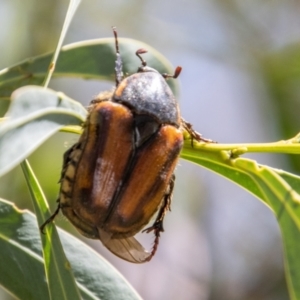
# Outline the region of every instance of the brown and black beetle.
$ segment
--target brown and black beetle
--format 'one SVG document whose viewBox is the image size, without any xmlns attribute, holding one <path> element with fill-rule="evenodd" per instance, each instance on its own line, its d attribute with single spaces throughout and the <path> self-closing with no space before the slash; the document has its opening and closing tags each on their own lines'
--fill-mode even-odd
<svg viewBox="0 0 300 300">
<path fill-rule="evenodd" d="M 174 185 L 174 172 L 183 144 L 183 129 L 187 130 L 194 139 L 209 142 L 192 130 L 191 125 L 185 122 L 180 116 L 178 105 L 165 79 L 170 77 L 175 79 L 179 74 L 182 67 L 177 67 L 174 75 L 161 74 L 156 70 L 149 67 L 140 55 L 147 51 L 142 48 L 135 53 L 141 59 L 142 65 L 136 73 L 124 79 L 122 77 L 122 61 L 120 57 L 116 30 L 114 29 L 116 52 L 117 57 L 115 70 L 116 76 L 116 89 L 112 92 L 101 93 L 91 104 L 88 117 L 82 134 L 78 142 L 69 149 L 64 155 L 60 192 L 56 211 L 41 227 L 42 232 L 47 223 L 51 222 L 61 209 L 63 213 L 84 236 L 94 239 L 100 239 L 105 246 L 113 253 L 123 259 L 135 263 L 142 263 L 150 260 L 156 252 L 160 234 L 163 230 L 163 220 L 166 213 L 170 208 L 172 193 Z M 157 216 L 152 226 L 144 230 L 148 233 L 153 231 L 155 235 L 155 241 L 151 252 L 147 252 L 141 244 L 134 237 L 150 220 L 157 211 Z"/>
</svg>

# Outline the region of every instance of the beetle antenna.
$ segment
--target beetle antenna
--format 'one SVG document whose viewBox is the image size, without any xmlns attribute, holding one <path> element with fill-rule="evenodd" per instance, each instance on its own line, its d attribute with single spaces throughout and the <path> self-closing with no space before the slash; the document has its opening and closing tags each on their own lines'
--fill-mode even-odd
<svg viewBox="0 0 300 300">
<path fill-rule="evenodd" d="M 162 75 L 165 79 L 172 78 L 176 79 L 180 74 L 182 70 L 182 67 L 178 66 L 175 70 L 174 74 L 172 75 L 166 74 L 168 73 L 163 73 Z"/>
<path fill-rule="evenodd" d="M 115 41 L 116 58 L 115 65 L 115 74 L 116 88 L 122 80 L 123 76 L 122 65 L 122 61 L 121 56 L 119 50 L 118 38 L 117 33 L 116 27 L 112 27 L 114 35 Z"/>
<path fill-rule="evenodd" d="M 147 66 L 147 64 L 145 60 L 141 57 L 141 53 L 142 54 L 149 52 L 145 49 L 141 48 L 142 49 L 138 49 L 136 52 L 136 54 L 141 61 L 142 62 L 142 66 L 145 67 Z"/>
</svg>

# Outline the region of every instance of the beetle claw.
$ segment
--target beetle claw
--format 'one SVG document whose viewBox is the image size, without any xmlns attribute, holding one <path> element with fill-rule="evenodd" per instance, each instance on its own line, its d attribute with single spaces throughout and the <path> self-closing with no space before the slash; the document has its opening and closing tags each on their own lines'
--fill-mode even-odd
<svg viewBox="0 0 300 300">
<path fill-rule="evenodd" d="M 157 232 L 159 235 L 159 232 L 164 232 L 163 223 L 162 221 L 157 221 L 159 222 L 156 222 L 151 226 L 143 230 L 142 233 L 146 232 L 147 233 L 151 233 L 149 232 L 154 231 L 156 235 Z"/>
<path fill-rule="evenodd" d="M 183 129 L 184 129 L 189 133 L 191 140 L 191 144 L 193 148 L 193 141 L 195 140 L 199 142 L 212 143 L 217 143 L 217 142 L 210 139 L 207 139 L 201 136 L 203 135 L 199 133 L 193 129 L 192 124 L 186 121 L 182 118 L 181 117 L 181 122 Z"/>
</svg>

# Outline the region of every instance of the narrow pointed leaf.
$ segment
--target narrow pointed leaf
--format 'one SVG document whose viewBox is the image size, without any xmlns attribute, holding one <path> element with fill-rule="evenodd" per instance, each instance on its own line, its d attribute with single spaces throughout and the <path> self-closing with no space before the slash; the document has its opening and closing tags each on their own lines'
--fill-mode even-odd
<svg viewBox="0 0 300 300">
<path fill-rule="evenodd" d="M 0 176 L 9 171 L 27 157 L 49 137 L 66 125 L 80 125 L 84 122 L 87 113 L 81 104 L 71 99 L 60 93 L 57 93 L 49 89 L 33 86 L 26 86 L 15 91 L 12 97 L 12 104 L 6 116 L 6 120 L 0 124 Z"/>
<path fill-rule="evenodd" d="M 64 23 L 59 39 L 57 46 L 50 64 L 47 69 L 48 72 L 43 85 L 44 87 L 48 87 L 51 77 L 55 68 L 56 63 L 65 37 L 72 20 L 77 9 L 81 1 L 82 0 L 70 0 L 66 16 L 64 22 Z"/>
<path fill-rule="evenodd" d="M 30 299 L 34 300 L 49 299 L 43 264 L 42 248 L 36 219 L 34 215 L 26 210 L 20 210 L 10 202 L 0 199 L 0 271 L 0 285 L 19 299 Z M 93 250 L 77 239 L 62 230 L 58 230 L 65 251 L 78 284 L 82 299 L 92 299 L 111 300 L 115 299 L 134 300 L 139 300 L 141 299 L 129 284 L 118 271 Z"/>
<path fill-rule="evenodd" d="M 181 157 L 211 170 L 223 176 L 239 185 L 254 195 L 266 204 L 277 216 L 283 239 L 284 249 L 287 280 L 291 299 L 300 299 L 300 262 L 299 258 L 300 248 L 300 197 L 298 193 L 300 192 L 300 177 L 284 171 L 257 164 L 255 161 L 248 159 L 240 159 L 242 158 L 232 159 L 230 151 L 209 151 L 205 149 L 205 145 L 198 145 L 197 149 L 191 147 L 190 143 L 186 143 L 181 155 Z M 229 149 L 225 144 L 223 149 Z M 219 145 L 221 149 L 223 145 Z"/>
<path fill-rule="evenodd" d="M 47 226 L 45 230 L 45 234 L 41 234 L 45 269 L 48 285 L 49 294 L 51 299 L 80 299 L 80 296 L 69 262 L 66 257 L 64 252 L 55 226 L 51 225 Z M 37 218 L 39 225 L 43 224 L 50 215 L 45 198 L 37 180 L 30 166 L 26 160 L 21 166 L 31 195 Z"/>
<path fill-rule="evenodd" d="M 240 159 L 235 162 L 236 167 L 247 170 L 247 172 L 251 173 L 255 181 L 256 180 L 269 203 L 269 204 L 277 216 L 283 239 L 287 280 L 290 296 L 292 300 L 300 299 L 300 262 L 299 258 L 300 244 L 300 196 L 285 180 L 271 168 L 263 166 L 258 166 L 256 163 L 249 160 Z"/>
</svg>

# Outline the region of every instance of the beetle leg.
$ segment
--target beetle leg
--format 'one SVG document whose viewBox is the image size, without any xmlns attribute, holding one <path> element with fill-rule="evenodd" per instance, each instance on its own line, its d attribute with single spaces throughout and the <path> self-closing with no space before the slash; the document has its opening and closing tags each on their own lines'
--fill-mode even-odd
<svg viewBox="0 0 300 300">
<path fill-rule="evenodd" d="M 59 199 L 58 200 L 57 199 L 58 205 L 54 213 L 40 226 L 40 231 L 44 234 L 45 234 L 44 230 L 45 226 L 53 221 L 59 212 L 59 211 L 61 207 L 60 206 Z"/>
<path fill-rule="evenodd" d="M 163 220 L 168 210 L 170 210 L 171 200 L 174 187 L 175 179 L 175 175 L 173 174 L 170 181 L 167 192 L 166 193 L 163 198 L 163 202 L 161 207 L 159 211 L 156 219 L 153 225 L 146 229 L 142 231 L 148 233 L 152 231 L 158 232 L 157 231 L 162 232 L 164 231 L 163 226 Z"/>
<path fill-rule="evenodd" d="M 91 112 L 95 105 L 96 104 L 101 103 L 99 102 L 110 101 L 111 99 L 113 94 L 113 90 L 111 91 L 105 91 L 100 93 L 92 100 L 87 108 L 88 112 Z"/>
<path fill-rule="evenodd" d="M 79 149 L 80 149 L 82 144 L 79 142 L 75 144 L 64 153 L 63 158 L 63 164 L 62 168 L 61 175 L 60 179 L 58 183 L 61 183 L 65 175 L 66 171 L 68 165 L 72 159 L 71 158 L 71 154 L 74 150 Z"/>
<path fill-rule="evenodd" d="M 60 178 L 58 182 L 58 183 L 62 183 L 61 182 L 64 176 L 66 169 L 68 162 L 69 164 L 70 158 L 69 160 L 70 155 L 74 149 L 78 146 L 78 142 L 77 144 L 75 144 L 64 153 L 63 158 L 63 164 Z"/>
<path fill-rule="evenodd" d="M 191 123 L 189 123 L 182 118 L 181 117 L 181 122 L 183 129 L 184 129 L 190 134 L 191 140 L 191 144 L 193 147 L 193 141 L 195 140 L 199 142 L 212 143 L 216 143 L 216 142 L 210 139 L 203 138 L 201 134 L 194 130 Z"/>
<path fill-rule="evenodd" d="M 122 63 L 122 61 L 119 50 L 118 39 L 116 27 L 112 27 L 115 39 L 116 58 L 115 65 L 115 75 L 116 87 L 119 85 L 123 78 Z"/>
<path fill-rule="evenodd" d="M 60 179 L 58 183 L 61 183 L 65 175 L 66 170 L 69 163 L 71 159 L 70 158 L 71 153 L 76 149 L 80 148 L 81 147 L 81 143 L 76 143 L 64 153 L 63 159 L 63 163 L 61 175 Z M 44 230 L 45 226 L 53 221 L 59 212 L 59 211 L 61 208 L 60 202 L 60 198 L 57 200 L 58 204 L 58 205 L 54 213 L 40 226 L 40 230 L 43 234 L 45 233 Z"/>
<path fill-rule="evenodd" d="M 175 175 L 173 174 L 169 183 L 167 191 L 165 195 L 164 196 L 162 205 L 159 211 L 156 219 L 153 225 L 146 229 L 141 232 L 143 232 L 150 233 L 148 232 L 154 231 L 155 238 L 153 246 L 151 253 L 147 259 L 147 261 L 150 261 L 151 259 L 155 254 L 157 250 L 159 242 L 160 235 L 161 234 L 159 233 L 164 231 L 163 225 L 163 221 L 165 216 L 167 212 L 171 210 L 171 201 L 174 187 L 175 179 Z"/>
</svg>

